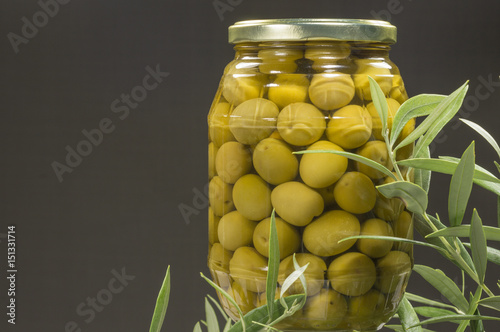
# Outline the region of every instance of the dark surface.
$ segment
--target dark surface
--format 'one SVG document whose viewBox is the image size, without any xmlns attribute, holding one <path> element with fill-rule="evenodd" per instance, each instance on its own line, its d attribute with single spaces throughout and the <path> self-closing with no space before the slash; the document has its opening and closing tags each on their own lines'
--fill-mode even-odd
<svg viewBox="0 0 500 332">
<path fill-rule="evenodd" d="M 206 273 L 207 239 L 206 212 L 202 210 L 186 222 L 179 211 L 179 204 L 193 205 L 205 203 L 195 192 L 202 192 L 206 182 L 206 115 L 225 65 L 233 56 L 232 48 L 227 42 L 227 27 L 237 20 L 260 18 L 307 17 L 374 18 L 395 3 L 393 14 L 380 16 L 398 26 L 398 42 L 391 52 L 391 58 L 400 68 L 410 95 L 426 92 L 448 94 L 470 79 L 469 96 L 475 96 L 483 78 L 491 77 L 496 83 L 489 95 L 462 115 L 481 124 L 499 140 L 500 70 L 500 3 L 494 0 L 468 1 L 411 1 L 321 0 L 231 1 L 239 4 L 219 17 L 211 1 L 158 1 L 106 0 L 72 1 L 60 6 L 59 11 L 15 52 L 8 38 L 10 32 L 22 36 L 23 16 L 31 21 L 41 7 L 36 1 L 1 0 L 0 4 L 1 56 L 1 101 L 0 138 L 2 189 L 0 233 L 7 233 L 7 224 L 17 226 L 17 325 L 6 324 L 5 309 L 1 313 L 0 331 L 64 331 L 67 323 L 73 321 L 84 331 L 147 331 L 155 302 L 167 265 L 172 265 L 172 293 L 164 331 L 191 331 L 195 323 L 203 317 L 203 295 L 211 291 L 198 275 L 201 270 Z M 473 139 L 477 139 L 478 162 L 493 171 L 494 151 L 463 125 L 459 129 L 447 128 L 440 144 L 435 145 L 434 154 L 460 155 Z M 64 173 L 60 183 L 52 167 L 54 161 L 64 164 L 68 146 L 74 149 L 85 137 L 81 131 L 95 129 L 107 117 L 113 129 L 71 173 Z M 113 112 L 111 103 L 142 83 L 148 65 L 154 69 L 158 64 L 161 71 L 170 73 L 126 117 L 123 102 L 121 111 Z M 495 224 L 495 199 L 476 188 L 471 205 L 477 207 L 484 223 Z M 449 177 L 435 178 L 430 209 L 445 217 Z M 445 269 L 458 281 L 461 274 L 433 252 L 417 248 L 415 258 L 417 263 Z M 5 261 L 6 241 L 1 238 L 0 307 L 5 308 L 7 290 Z M 409 290 L 436 299 L 441 298 L 418 276 L 414 274 Z M 97 295 L 110 303 L 96 309 L 80 304 Z M 111 271 L 123 270 L 133 278 L 120 287 Z M 497 294 L 498 268 L 491 266 L 488 282 Z M 435 327 L 438 331 L 452 331 L 454 325 Z M 498 323 L 488 324 L 490 332 L 498 329 Z"/>
</svg>

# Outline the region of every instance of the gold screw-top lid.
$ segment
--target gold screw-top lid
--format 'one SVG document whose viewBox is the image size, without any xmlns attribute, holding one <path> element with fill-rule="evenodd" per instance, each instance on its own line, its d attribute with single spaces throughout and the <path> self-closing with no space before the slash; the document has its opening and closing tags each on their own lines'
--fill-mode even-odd
<svg viewBox="0 0 500 332">
<path fill-rule="evenodd" d="M 372 42 L 378 42 L 392 44 L 396 43 L 397 28 L 388 22 L 375 20 L 347 19 L 310 19 L 299 18 L 295 19 L 279 19 L 249 20 L 237 22 L 228 28 L 229 42 L 234 44 L 248 42 L 292 41 L 324 40 L 347 41 Z"/>
</svg>

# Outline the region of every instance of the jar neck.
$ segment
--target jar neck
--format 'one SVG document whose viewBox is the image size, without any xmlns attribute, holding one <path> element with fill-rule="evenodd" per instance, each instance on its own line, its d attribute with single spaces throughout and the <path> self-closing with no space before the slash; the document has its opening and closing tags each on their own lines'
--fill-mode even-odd
<svg viewBox="0 0 500 332">
<path fill-rule="evenodd" d="M 376 58 L 387 59 L 389 56 L 389 52 L 391 48 L 388 44 L 380 43 L 360 43 L 353 42 L 351 45 L 352 55 L 353 55 L 359 58 Z"/>
</svg>

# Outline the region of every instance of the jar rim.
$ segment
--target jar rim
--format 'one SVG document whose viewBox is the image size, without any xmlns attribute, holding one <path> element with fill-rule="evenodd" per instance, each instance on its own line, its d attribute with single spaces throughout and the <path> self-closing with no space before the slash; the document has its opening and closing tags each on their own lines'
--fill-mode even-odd
<svg viewBox="0 0 500 332">
<path fill-rule="evenodd" d="M 342 41 L 369 42 L 378 42 L 388 44 L 396 44 L 397 28 L 387 21 L 358 19 L 340 19 L 318 18 L 289 18 L 287 19 L 263 19 L 239 21 L 228 28 L 228 37 L 229 43 L 234 44 L 249 42 L 292 41 L 315 41 L 319 40 Z"/>
</svg>

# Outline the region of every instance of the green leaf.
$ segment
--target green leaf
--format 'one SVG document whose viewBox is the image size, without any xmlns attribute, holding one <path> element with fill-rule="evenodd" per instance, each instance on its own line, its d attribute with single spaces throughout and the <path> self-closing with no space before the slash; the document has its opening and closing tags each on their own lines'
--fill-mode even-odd
<svg viewBox="0 0 500 332">
<path fill-rule="evenodd" d="M 387 137 L 388 107 L 387 101 L 385 95 L 376 81 L 372 77 L 368 76 L 370 86 L 370 90 L 373 102 L 377 112 L 381 120 L 382 128 L 381 133 L 385 140 Z"/>
<path fill-rule="evenodd" d="M 165 277 L 158 295 L 155 308 L 153 315 L 152 320 L 150 327 L 150 332 L 160 332 L 163 324 L 167 309 L 169 300 L 170 292 L 170 266 L 168 266 Z"/>
<path fill-rule="evenodd" d="M 408 121 L 412 119 L 421 116 L 429 115 L 432 111 L 446 96 L 442 95 L 425 94 L 421 94 L 411 98 L 406 101 L 401 105 L 393 119 L 392 128 L 390 135 L 390 142 L 391 146 L 393 146 L 402 130 Z"/>
<path fill-rule="evenodd" d="M 375 239 L 391 241 L 408 243 L 429 247 L 435 250 L 439 251 L 443 253 L 447 253 L 447 251 L 441 247 L 434 245 L 430 243 L 414 240 L 412 240 L 404 238 L 387 236 L 367 235 L 360 235 L 356 236 L 352 236 L 344 238 L 338 241 L 338 243 L 339 243 L 353 239 Z"/>
<path fill-rule="evenodd" d="M 279 243 L 276 226 L 275 215 L 275 210 L 273 209 L 271 216 L 269 242 L 270 240 L 268 256 L 269 258 L 268 265 L 268 269 L 266 283 L 266 297 L 268 305 L 268 313 L 269 317 L 273 317 L 273 313 L 276 309 L 274 305 L 275 294 L 277 285 L 279 269 L 280 259 Z"/>
<path fill-rule="evenodd" d="M 419 168 L 415 168 L 414 171 L 414 183 L 421 187 L 423 189 L 428 193 L 430 188 L 431 178 L 431 172 L 432 171 Z M 430 151 L 428 147 L 422 151 L 422 157 L 425 158 L 430 158 Z"/>
<path fill-rule="evenodd" d="M 487 246 L 487 260 L 495 264 L 500 265 L 500 250 Z M 470 243 L 463 243 L 467 248 L 471 248 L 471 247 Z"/>
<path fill-rule="evenodd" d="M 246 332 L 260 332 L 262 328 L 260 325 L 252 323 L 255 322 L 265 324 L 269 321 L 274 321 L 281 316 L 285 315 L 285 307 L 281 306 L 280 300 L 274 300 L 277 310 L 274 311 L 273 317 L 269 317 L 267 307 L 267 305 L 254 309 L 245 315 L 242 320 L 236 322 L 228 332 L 242 332 L 243 328 L 242 323 L 246 324 Z M 289 307 L 293 305 L 298 302 L 305 300 L 305 295 L 301 294 L 296 295 L 292 295 L 284 298 L 284 300 Z"/>
<path fill-rule="evenodd" d="M 495 161 L 494 162 L 494 163 L 497 168 L 498 172 L 500 172 L 500 164 Z"/>
<path fill-rule="evenodd" d="M 436 323 L 448 322 L 453 319 L 454 320 L 489 320 L 500 321 L 500 317 L 496 317 L 477 315 L 454 315 L 450 316 L 444 316 L 433 318 L 427 320 L 421 321 L 419 325 L 435 324 Z"/>
<path fill-rule="evenodd" d="M 194 328 L 193 332 L 202 332 L 202 331 L 201 327 L 200 322 L 197 322 Z"/>
<path fill-rule="evenodd" d="M 450 316 L 457 315 L 457 314 L 449 310 L 444 309 L 440 308 L 425 306 L 421 306 L 419 307 L 414 307 L 415 312 L 419 315 L 429 318 L 434 317 L 438 317 L 447 315 Z M 450 322 L 458 324 L 460 324 L 460 321 L 450 320 Z"/>
<path fill-rule="evenodd" d="M 474 141 L 466 150 L 463 154 L 461 159 L 456 168 L 451 180 L 449 192 L 448 207 L 449 218 L 451 226 L 457 226 L 462 223 L 472 189 L 475 164 L 475 158 Z"/>
<path fill-rule="evenodd" d="M 416 302 L 428 305 L 428 306 L 444 308 L 453 310 L 457 313 L 459 313 L 459 310 L 455 307 L 451 305 L 432 300 L 423 297 L 418 295 L 407 292 L 406 291 L 405 296 L 409 301 Z"/>
<path fill-rule="evenodd" d="M 224 328 L 223 332 L 228 332 L 232 326 L 232 321 L 231 319 L 227 319 L 226 324 Z"/>
<path fill-rule="evenodd" d="M 458 159 L 453 160 L 449 157 L 439 157 L 443 159 L 427 158 L 418 158 L 402 160 L 396 163 L 399 165 L 429 170 L 432 171 L 451 175 L 454 174 L 458 164 Z M 495 183 L 500 183 L 500 180 L 488 172 L 476 165 L 474 173 L 474 183 L 478 180 Z"/>
<path fill-rule="evenodd" d="M 226 320 L 230 319 L 228 315 L 226 313 L 221 307 L 219 302 L 211 296 L 207 294 L 207 296 L 211 301 L 218 309 L 221 314 L 224 318 Z"/>
<path fill-rule="evenodd" d="M 281 292 L 280 297 L 284 297 L 283 296 L 290 287 L 302 276 L 307 267 L 308 267 L 309 263 L 307 263 L 307 264 L 297 269 L 288 276 L 283 283 L 282 287 L 281 288 Z M 304 287 L 307 284 L 303 284 Z"/>
<path fill-rule="evenodd" d="M 498 196 L 497 199 L 497 220 L 498 226 L 500 229 L 500 196 Z"/>
<path fill-rule="evenodd" d="M 424 214 L 427 208 L 428 203 L 428 199 L 427 194 L 422 188 L 415 184 L 410 182 L 404 181 L 397 181 L 379 186 L 376 187 L 385 197 L 390 198 L 398 198 L 402 199 L 405 204 L 407 209 L 412 212 L 420 214 Z"/>
<path fill-rule="evenodd" d="M 240 322 L 243 317 L 244 316 L 242 311 L 238 304 L 235 301 L 228 293 L 219 286 L 216 284 L 202 273 L 200 273 L 201 277 L 207 282 L 214 288 L 232 304 L 234 305 L 238 312 L 240 317 Z M 246 326 L 244 321 L 243 324 L 243 330 L 245 330 Z M 267 311 L 267 306 L 265 306 L 261 308 L 263 308 Z"/>
<path fill-rule="evenodd" d="M 338 155 L 343 156 L 352 160 L 357 161 L 373 168 L 396 180 L 397 180 L 396 176 L 388 169 L 384 166 L 372 160 L 354 153 L 347 152 L 343 151 L 331 150 L 306 150 L 302 151 L 297 151 L 292 154 L 299 154 L 322 153 L 330 153 Z"/>
<path fill-rule="evenodd" d="M 464 119 L 459 119 L 466 124 L 480 134 L 493 148 L 500 158 L 500 148 L 498 144 L 491 134 L 490 134 L 483 128 L 479 125 L 471 121 Z"/>
<path fill-rule="evenodd" d="M 411 332 L 424 332 L 420 326 L 416 326 L 412 328 L 409 326 L 419 325 L 419 319 L 414 309 L 411 304 L 406 297 L 403 297 L 402 301 L 401 301 L 397 311 L 401 322 L 403 327 L 404 327 L 404 331 Z"/>
<path fill-rule="evenodd" d="M 471 248 L 473 261 L 476 268 L 477 274 L 481 283 L 484 284 L 485 274 L 486 276 L 487 258 L 487 244 L 484 231 L 483 226 L 481 219 L 478 214 L 476 209 L 474 209 L 471 223 L 470 232 Z"/>
<path fill-rule="evenodd" d="M 500 311 L 500 296 L 493 296 L 491 297 L 485 298 L 479 301 L 479 303 L 481 306 Z"/>
<path fill-rule="evenodd" d="M 210 304 L 208 299 L 206 297 L 205 299 L 205 309 L 207 326 L 208 332 L 220 332 L 217 317 L 213 308 Z"/>
<path fill-rule="evenodd" d="M 419 274 L 463 313 L 467 312 L 469 305 L 467 301 L 456 284 L 440 270 L 434 269 L 426 266 L 420 265 L 415 265 L 413 269 L 415 271 Z"/>
<path fill-rule="evenodd" d="M 467 82 L 444 99 L 437 105 L 432 113 L 407 137 L 400 143 L 398 145 L 395 149 L 396 150 L 414 141 L 418 138 L 414 151 L 415 157 L 420 157 L 423 149 L 427 148 L 445 125 L 453 118 L 460 108 L 468 88 L 468 82 Z"/>
<path fill-rule="evenodd" d="M 441 229 L 426 236 L 428 238 L 443 236 L 454 237 L 469 237 L 470 233 L 470 225 L 460 225 L 462 226 L 450 227 Z M 483 226 L 483 231 L 484 229 L 486 239 L 494 241 L 500 241 L 500 229 L 495 227 L 487 226 Z"/>
<path fill-rule="evenodd" d="M 478 286 L 474 295 L 475 296 L 470 295 L 469 306 L 468 310 L 465 315 L 476 315 L 477 308 L 478 306 L 478 302 L 482 294 L 482 291 L 481 286 Z M 457 332 L 464 332 L 470 322 L 469 320 L 465 320 L 463 321 L 462 321 L 457 329 Z"/>
<path fill-rule="evenodd" d="M 406 331 L 402 325 L 394 325 L 390 324 L 392 325 L 384 325 L 384 329 L 385 328 L 391 329 L 397 332 L 406 332 Z M 436 332 L 436 331 L 423 328 L 422 331 L 423 332 Z"/>
</svg>

